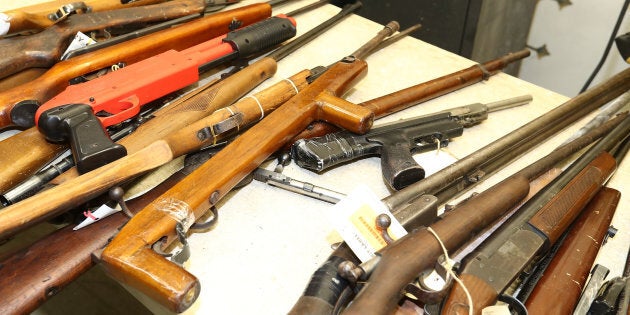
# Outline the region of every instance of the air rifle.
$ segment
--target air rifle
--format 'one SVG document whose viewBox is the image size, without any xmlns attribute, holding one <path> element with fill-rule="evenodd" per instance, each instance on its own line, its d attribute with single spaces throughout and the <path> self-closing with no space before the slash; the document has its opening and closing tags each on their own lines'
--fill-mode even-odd
<svg viewBox="0 0 630 315">
<path fill-rule="evenodd" d="M 604 82 L 575 97 L 538 118 L 516 129 L 510 133 L 461 159 L 440 171 L 381 200 L 406 229 L 410 230 L 431 224 L 437 217 L 437 204 L 446 202 L 463 191 L 482 181 L 488 176 L 509 162 L 591 111 L 627 91 L 630 84 L 630 71 L 623 71 Z M 343 292 L 350 290 L 349 282 L 339 275 L 337 271 L 340 263 L 349 260 L 358 264 L 358 260 L 344 242 L 331 255 L 313 275 L 303 294 L 296 303 L 291 313 L 295 314 L 310 313 L 330 313 L 340 301 Z M 424 202 L 428 195 L 436 195 L 430 203 Z M 404 285 L 414 278 L 404 280 Z"/>
<path fill-rule="evenodd" d="M 292 137 L 308 126 L 314 119 L 324 119 L 356 132 L 366 132 L 371 126 L 373 113 L 339 98 L 346 91 L 365 74 L 368 65 L 362 59 L 384 38 L 398 29 L 397 23 L 391 23 L 373 39 L 351 55 L 334 64 L 306 88 L 286 102 L 272 113 L 237 138 L 211 159 L 170 190 L 134 216 L 105 249 L 101 255 L 101 262 L 107 272 L 115 278 L 140 290 L 150 297 L 165 304 L 172 310 L 181 311 L 189 307 L 196 299 L 200 291 L 200 284 L 196 277 L 153 251 L 150 246 L 159 241 L 158 245 L 167 246 L 177 238 L 176 228 L 185 230 L 269 156 L 282 147 Z M 212 181 L 207 181 L 208 176 L 212 177 Z M 199 185 L 200 181 L 208 184 Z"/>
<path fill-rule="evenodd" d="M 44 31 L 31 35 L 0 39 L 0 50 L 2 54 L 0 58 L 0 79 L 29 68 L 49 68 L 57 62 L 70 44 L 72 38 L 79 32 L 85 33 L 113 27 L 119 27 L 143 23 L 149 23 L 160 22 L 189 15 L 202 13 L 206 7 L 203 0 L 180 0 L 139 7 L 133 7 L 109 11 L 88 13 L 70 16 L 62 23 L 50 27 Z"/>
<path fill-rule="evenodd" d="M 591 267 L 597 255 L 599 248 L 603 245 L 620 197 L 620 192 L 614 189 L 603 187 L 584 209 L 573 225 L 542 276 L 537 282 L 532 292 L 526 300 L 525 306 L 529 313 L 534 314 L 552 313 L 557 314 L 571 314 L 576 306 L 579 298 L 590 272 Z"/>
<path fill-rule="evenodd" d="M 480 314 L 483 308 L 493 304 L 506 287 L 517 277 L 524 268 L 534 262 L 552 246 L 611 175 L 622 156 L 613 156 L 609 154 L 615 145 L 625 138 L 630 130 L 630 117 L 626 117 L 622 123 L 588 150 L 567 168 L 564 172 L 542 191 L 524 205 L 479 247 L 474 252 L 467 256 L 460 271 L 461 285 L 455 284 L 442 309 L 445 314 L 467 314 L 470 310 L 475 314 Z M 470 294 L 472 305 L 468 301 L 463 289 L 464 284 Z M 492 279 L 487 279 L 490 274 Z"/>
<path fill-rule="evenodd" d="M 2 12 L 2 21 L 0 25 L 0 36 L 9 35 L 17 33 L 26 33 L 40 31 L 48 27 L 65 20 L 71 15 L 92 12 L 105 11 L 152 4 L 166 1 L 164 0 L 148 0 L 130 1 L 108 0 L 86 0 L 79 2 L 66 2 L 58 0 L 39 3 L 34 5 L 20 7 L 16 9 Z"/>
<path fill-rule="evenodd" d="M 268 111 L 273 109 L 296 94 L 301 89 L 308 85 L 308 77 L 313 76 L 310 71 L 302 71 L 290 78 L 279 83 L 268 89 L 224 109 L 228 105 L 276 72 L 276 62 L 360 7 L 360 2 L 346 7 L 336 15 L 300 37 L 247 67 L 191 97 L 171 105 L 157 112 L 155 117 L 142 125 L 130 135 L 120 141 L 133 153 L 120 159 L 56 186 L 8 207 L 0 210 L 0 237 L 11 235 L 24 228 L 75 207 L 99 195 L 115 185 L 132 178 L 170 161 L 174 158 L 212 144 L 229 132 L 239 128 L 240 124 L 251 123 L 263 117 L 259 103 L 264 104 Z"/>
<path fill-rule="evenodd" d="M 171 50 L 86 82 L 69 86 L 61 93 L 39 107 L 35 115 L 35 120 L 39 129 L 49 141 L 58 143 L 69 141 L 79 173 L 84 173 L 124 156 L 127 152 L 123 147 L 112 142 L 104 128 L 115 125 L 138 115 L 141 106 L 158 98 L 199 81 L 199 73 L 237 58 L 245 58 L 270 48 L 296 35 L 295 21 L 285 16 L 276 16 L 251 25 L 181 51 Z"/>
<path fill-rule="evenodd" d="M 395 190 L 399 190 L 424 178 L 425 174 L 424 170 L 413 158 L 412 153 L 423 152 L 437 148 L 446 147 L 451 139 L 462 135 L 463 129 L 477 124 L 486 119 L 489 112 L 521 105 L 531 101 L 531 96 L 523 96 L 487 104 L 477 103 L 450 109 L 437 113 L 393 122 L 376 127 L 364 135 L 356 135 L 346 131 L 337 132 L 320 137 L 299 140 L 291 146 L 291 155 L 298 166 L 318 172 L 323 171 L 331 167 L 362 157 L 377 155 L 381 157 L 381 167 L 384 180 L 389 187 Z"/>
<path fill-rule="evenodd" d="M 37 106 L 27 105 L 47 101 L 67 87 L 69 79 L 112 65 L 119 61 L 130 64 L 171 49 L 182 50 L 226 33 L 235 19 L 242 22 L 243 26 L 248 25 L 268 17 L 271 13 L 271 7 L 266 4 L 255 4 L 211 15 L 165 30 L 91 53 L 58 63 L 44 74 L 30 83 L 0 93 L 0 103 L 7 107 L 0 109 L 0 126 L 10 125 L 12 120 L 18 125 L 29 126 L 34 125 L 34 116 Z M 9 168 L 1 168 L 0 173 L 0 190 L 4 190 L 17 184 L 65 149 L 64 145 L 53 144 L 46 141 L 36 128 L 30 128 L 0 142 L 0 160 L 13 166 Z M 22 104 L 15 112 L 11 111 L 17 102 Z M 20 102 L 24 100 L 33 100 L 37 102 Z M 23 110 L 18 109 L 23 106 Z"/>
</svg>

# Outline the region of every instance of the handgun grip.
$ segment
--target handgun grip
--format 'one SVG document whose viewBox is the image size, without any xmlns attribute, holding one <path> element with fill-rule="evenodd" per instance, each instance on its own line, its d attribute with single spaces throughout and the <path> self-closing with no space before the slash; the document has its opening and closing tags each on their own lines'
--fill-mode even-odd
<svg viewBox="0 0 630 315">
<path fill-rule="evenodd" d="M 47 139 L 53 142 L 69 141 L 78 171 L 83 174 L 122 157 L 127 154 L 126 150 L 122 145 L 114 143 L 109 137 L 103 129 L 99 120 L 94 114 L 91 106 L 84 104 L 70 104 L 68 105 L 56 107 L 45 112 L 40 116 L 38 123 L 38 127 L 42 133 L 46 135 Z"/>
<path fill-rule="evenodd" d="M 400 141 L 384 142 L 381 151 L 381 165 L 383 178 L 390 188 L 397 190 L 404 188 L 424 178 L 425 176 L 425 171 L 414 159 L 412 155 L 412 145 L 404 137 L 400 137 Z"/>
<path fill-rule="evenodd" d="M 348 132 L 337 132 L 339 133 L 328 134 L 324 136 L 310 139 L 301 139 L 295 142 L 291 147 L 291 154 L 296 164 L 301 167 L 319 172 L 339 164 L 350 161 L 356 158 L 376 153 L 380 144 L 363 141 L 364 137 L 354 135 Z"/>
</svg>

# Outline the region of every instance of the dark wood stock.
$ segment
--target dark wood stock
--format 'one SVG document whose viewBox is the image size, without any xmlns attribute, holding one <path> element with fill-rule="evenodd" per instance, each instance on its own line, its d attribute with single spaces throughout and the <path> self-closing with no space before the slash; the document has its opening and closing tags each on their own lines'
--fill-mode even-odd
<svg viewBox="0 0 630 315">
<path fill-rule="evenodd" d="M 594 196 L 613 172 L 616 167 L 616 161 L 609 153 L 604 152 L 594 160 L 568 184 L 562 192 L 558 194 L 548 203 L 530 220 L 530 224 L 535 227 L 546 235 L 551 245 L 555 243 L 568 227 L 575 219 L 585 206 Z"/>
<path fill-rule="evenodd" d="M 525 58 L 531 53 L 526 49 L 515 53 L 511 53 L 499 58 L 485 63 L 481 65 L 476 65 L 405 89 L 364 102 L 359 104 L 373 111 L 377 119 L 393 113 L 400 111 L 409 107 L 438 97 L 481 81 L 488 79 L 488 77 L 495 74 L 512 62 Z M 339 130 L 339 128 L 323 122 L 315 122 L 293 139 L 292 143 L 300 139 L 322 136 L 329 133 Z"/>
<path fill-rule="evenodd" d="M 197 136 L 199 129 L 184 128 L 187 125 L 197 126 L 194 122 L 230 104 L 276 72 L 276 61 L 266 58 L 243 70 L 181 102 L 176 103 L 164 109 L 164 113 L 155 117 L 125 139 L 124 144 L 129 144 L 130 154 L 109 164 L 70 180 L 1 210 L 0 215 L 0 235 L 6 236 L 79 205 L 99 195 L 115 185 L 169 162 L 175 157 L 201 148 L 208 141 L 201 141 Z M 168 138 L 169 134 L 183 128 L 177 136 Z M 176 148 L 175 152 L 171 148 Z"/>
<path fill-rule="evenodd" d="M 18 8 L 13 10 L 2 12 L 9 17 L 10 26 L 8 34 L 37 31 L 53 25 L 55 21 L 49 20 L 48 15 L 57 11 L 63 5 L 70 3 L 64 0 L 56 0 Z M 83 0 L 82 2 L 89 6 L 92 12 L 96 12 L 109 10 L 120 9 L 126 7 L 142 6 L 167 1 L 165 0 L 143 0 L 131 1 L 127 3 L 123 3 L 119 0 Z"/>
<path fill-rule="evenodd" d="M 369 284 L 364 287 L 349 306 L 345 313 L 350 314 L 388 314 L 393 310 L 400 299 L 402 290 L 406 284 L 411 282 L 424 270 L 432 266 L 443 253 L 439 243 L 433 235 L 424 228 L 410 233 L 382 251 L 382 257 L 369 279 Z M 431 226 L 440 238 L 448 251 L 453 251 L 461 246 L 477 233 L 483 229 L 526 197 L 529 191 L 529 180 L 522 176 L 512 176 L 457 207 L 442 219 Z"/>
<path fill-rule="evenodd" d="M 109 240 L 128 219 L 123 213 L 117 213 L 80 230 L 74 231 L 71 225 L 54 232 L 26 248 L 0 262 L 0 314 L 23 314 L 30 313 L 96 264 L 90 256 L 104 247 Z M 158 196 L 166 191 L 185 176 L 185 172 L 180 171 L 169 178 L 146 194 L 127 203 L 128 208 L 133 212 L 139 211 Z"/>
<path fill-rule="evenodd" d="M 617 166 L 615 160 L 608 152 L 603 152 L 580 172 L 557 194 L 530 219 L 529 224 L 547 236 L 546 247 L 552 246 L 559 237 L 575 219 L 586 205 L 595 195 Z M 476 282 L 481 280 L 476 277 L 463 277 L 470 274 L 464 273 L 462 277 L 462 281 L 473 297 L 473 314 L 480 314 L 484 308 L 494 304 L 500 292 L 492 291 L 476 291 L 470 287 L 476 288 L 478 284 Z M 442 310 L 444 314 L 467 314 L 467 309 L 464 313 L 459 306 L 468 304 L 463 287 L 455 282 Z M 514 264 L 521 263 L 524 257 L 518 257 L 518 261 L 512 262 Z M 473 279 L 475 283 L 467 283 L 464 279 Z M 532 235 L 532 233 L 522 233 L 522 235 Z M 541 248 L 538 252 L 547 250 Z"/>
<path fill-rule="evenodd" d="M 582 213 L 576 220 L 560 248 L 527 300 L 525 306 L 530 314 L 570 314 L 577 304 L 593 263 L 603 242 L 620 198 L 620 192 L 614 189 L 603 187 L 586 207 Z"/>
<path fill-rule="evenodd" d="M 28 68 L 48 68 L 55 64 L 69 45 L 73 36 L 78 32 L 89 32 L 115 26 L 131 25 L 139 23 L 159 22 L 196 13 L 201 13 L 205 8 L 204 0 L 178 0 L 159 4 L 108 11 L 71 15 L 64 21 L 50 27 L 43 31 L 33 35 L 25 36 L 17 36 L 0 40 L 0 79 Z"/>
<path fill-rule="evenodd" d="M 268 4 L 260 3 L 218 13 L 172 28 L 164 30 L 90 53 L 82 55 L 58 63 L 43 75 L 29 83 L 9 90 L 0 94 L 0 128 L 12 125 L 10 113 L 15 104 L 23 100 L 36 100 L 43 103 L 57 94 L 67 87 L 70 79 L 107 67 L 118 62 L 133 63 L 172 49 L 181 50 L 211 39 L 228 32 L 230 23 L 235 19 L 243 22 L 243 26 L 254 23 L 270 16 L 271 8 Z"/>
<path fill-rule="evenodd" d="M 269 16 L 271 12 L 270 6 L 266 4 L 256 4 L 237 9 L 215 14 L 174 28 L 162 31 L 118 45 L 106 48 L 98 52 L 86 54 L 57 64 L 43 75 L 28 84 L 0 93 L 0 104 L 6 105 L 13 104 L 24 99 L 37 99 L 41 101 L 46 101 L 67 86 L 69 79 L 106 66 L 121 60 L 127 60 L 131 63 L 171 49 L 183 49 L 223 34 L 228 31 L 228 26 L 235 18 L 242 21 L 247 25 Z M 60 146 L 47 142 L 44 137 L 34 128 L 30 128 L 23 132 L 12 136 L 10 142 L 6 139 L 0 142 L 0 163 L 11 166 L 16 160 L 25 166 L 21 168 L 15 167 L 0 168 L 0 188 L 4 190 L 20 182 L 30 175 L 61 150 Z M 0 125 L 6 125 L 10 123 L 9 116 L 11 105 L 0 111 Z M 40 153 L 25 155 L 15 144 L 17 143 Z"/>
<path fill-rule="evenodd" d="M 324 119 L 339 124 L 356 132 L 362 132 L 370 128 L 373 116 L 371 112 L 335 97 L 341 95 L 366 73 L 367 67 L 365 62 L 357 60 L 353 62 L 338 62 L 301 92 L 243 134 L 189 176 L 136 215 L 128 223 L 104 250 L 101 257 L 104 268 L 116 279 L 134 287 L 174 311 L 181 311 L 189 307 L 199 294 L 199 282 L 192 274 L 160 256 L 151 249 L 150 245 L 166 236 L 166 245 L 176 239 L 175 228 L 177 224 L 187 225 L 191 224 L 224 196 L 249 173 L 315 119 Z M 326 107 L 342 109 L 343 114 L 337 114 Z"/>
</svg>

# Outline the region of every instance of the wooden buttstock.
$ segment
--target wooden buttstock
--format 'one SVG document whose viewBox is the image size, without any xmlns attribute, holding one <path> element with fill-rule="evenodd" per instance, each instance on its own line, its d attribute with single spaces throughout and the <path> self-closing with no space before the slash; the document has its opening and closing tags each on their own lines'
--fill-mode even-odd
<svg viewBox="0 0 630 315">
<path fill-rule="evenodd" d="M 17 33 L 39 31 L 56 23 L 47 17 L 49 14 L 54 13 L 63 5 L 70 3 L 64 0 L 56 0 L 23 7 L 17 9 L 3 12 L 8 16 L 10 26 L 8 32 L 2 35 Z M 147 0 L 131 1 L 127 3 L 123 3 L 119 0 L 84 0 L 83 2 L 94 12 L 118 9 L 126 7 L 140 6 L 145 5 L 167 1 L 165 0 Z"/>
<path fill-rule="evenodd" d="M 55 25 L 37 34 L 26 36 L 18 36 L 0 40 L 0 50 L 3 56 L 0 60 L 0 78 L 11 75 L 25 69 L 36 67 L 50 67 L 56 63 L 70 43 L 73 36 L 78 32 L 87 32 L 111 27 L 138 23 L 159 22 L 192 14 L 203 12 L 205 5 L 203 0 L 178 0 L 155 5 L 76 15 L 71 16 L 61 24 Z"/>
<path fill-rule="evenodd" d="M 432 234 L 425 229 L 421 229 L 411 233 L 385 248 L 381 254 L 381 259 L 369 279 L 368 285 L 363 288 L 346 311 L 349 314 L 389 314 L 394 308 L 401 297 L 401 293 L 405 285 L 413 281 L 418 274 L 435 264 L 438 257 L 443 253 L 440 245 Z M 441 220 L 430 226 L 443 242 L 447 250 L 452 251 L 460 247 L 474 235 L 517 204 L 529 193 L 529 182 L 526 178 L 519 176 L 513 176 L 485 191 L 452 210 Z M 467 304 L 465 298 L 462 303 Z"/>
<path fill-rule="evenodd" d="M 576 220 L 555 256 L 527 300 L 525 306 L 530 314 L 570 314 L 577 304 L 582 290 L 588 277 L 592 265 L 603 242 L 620 198 L 620 192 L 614 189 L 603 187 L 595 196 Z"/>
<path fill-rule="evenodd" d="M 235 19 L 242 22 L 243 27 L 271 16 L 271 8 L 269 4 L 260 3 L 220 12 L 189 22 L 179 26 L 164 30 L 90 53 L 78 56 L 58 63 L 43 75 L 31 82 L 0 93 L 0 129 L 15 124 L 11 118 L 11 112 L 16 103 L 25 100 L 34 100 L 44 103 L 67 87 L 70 79 L 104 68 L 121 61 L 131 64 L 171 49 L 181 50 L 211 39 L 228 32 L 231 24 Z"/>
<path fill-rule="evenodd" d="M 579 214 L 586 205 L 600 189 L 602 185 L 609 177 L 615 169 L 616 165 L 615 159 L 608 152 L 603 152 L 567 184 L 568 185 L 540 210 L 536 213 L 529 222 L 533 226 L 542 232 L 548 237 L 550 246 L 552 246 Z"/>
<path fill-rule="evenodd" d="M 357 60 L 351 63 L 338 62 L 319 78 L 264 119 L 248 130 L 179 183 L 131 219 L 108 246 L 102 254 L 103 265 L 114 274 L 117 279 L 134 287 L 161 301 L 166 302 L 168 307 L 174 310 L 189 306 L 190 299 L 196 297 L 195 292 L 199 288 L 197 280 L 181 270 L 175 270 L 177 266 L 165 261 L 161 257 L 146 253 L 151 245 L 162 239 L 165 247 L 176 239 L 175 226 L 184 218 L 185 224 L 191 224 L 222 198 L 236 185 L 266 159 L 311 122 L 318 117 L 320 106 L 319 98 L 323 92 L 338 96 L 347 91 L 356 80 L 364 75 L 367 68 L 366 62 Z M 171 277 L 174 273 L 180 277 Z M 174 212 L 179 219 L 174 219 Z"/>
<path fill-rule="evenodd" d="M 485 306 L 495 304 L 498 293 L 483 280 L 471 274 L 463 274 L 460 278 L 465 285 L 466 289 L 469 293 L 473 302 L 473 314 L 477 315 L 481 313 L 483 307 L 479 308 L 479 304 Z M 444 304 L 441 314 L 447 314 L 468 315 L 470 307 L 467 296 L 462 286 L 457 283 L 455 283 L 449 295 Z"/>
</svg>

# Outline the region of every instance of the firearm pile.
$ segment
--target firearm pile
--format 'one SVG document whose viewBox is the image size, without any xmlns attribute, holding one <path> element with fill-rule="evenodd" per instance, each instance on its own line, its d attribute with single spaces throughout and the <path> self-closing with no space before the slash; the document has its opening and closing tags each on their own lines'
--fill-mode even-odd
<svg viewBox="0 0 630 315">
<path fill-rule="evenodd" d="M 282 305 L 290 314 L 387 314 L 406 311 L 433 314 L 480 314 L 487 311 L 526 314 L 627 314 L 630 297 L 630 261 L 620 276 L 606 279 L 607 269 L 595 263 L 598 250 L 613 233 L 609 228 L 622 195 L 610 185 L 629 147 L 630 118 L 624 109 L 630 101 L 630 70 L 625 70 L 530 121 L 517 117 L 522 126 L 506 126 L 504 136 L 474 141 L 484 129 L 492 135 L 494 116 L 541 111 L 521 105 L 542 100 L 514 89 L 515 83 L 502 78 L 510 96 L 467 101 L 468 106 L 449 106 L 453 91 L 461 90 L 468 99 L 471 91 L 501 89 L 494 76 L 508 65 L 530 55 L 527 49 L 467 67 L 441 65 L 451 72 L 399 90 L 357 103 L 351 102 L 353 89 L 360 90 L 371 59 L 379 60 L 393 45 L 421 26 L 402 29 L 395 20 L 380 28 L 364 43 L 342 43 L 352 49 L 321 64 L 311 64 L 295 50 L 325 52 L 320 43 L 328 37 L 349 39 L 351 34 L 336 34 L 330 28 L 353 24 L 344 20 L 363 5 L 359 1 L 337 9 L 322 1 L 283 2 L 178 0 L 130 1 L 91 0 L 60 6 L 47 3 L 5 11 L 0 58 L 0 125 L 6 132 L 0 143 L 0 234 L 5 242 L 0 267 L 2 314 L 30 313 L 97 263 L 116 281 L 134 288 L 171 312 L 185 312 L 213 295 L 204 293 L 222 290 L 242 301 L 249 292 L 238 279 L 248 271 L 231 270 L 230 280 L 246 294 L 223 289 L 230 284 L 196 276 L 187 269 L 199 254 L 195 236 L 222 234 L 219 209 L 268 207 L 269 197 L 238 194 L 244 189 L 298 200 L 320 217 L 335 216 L 326 231 L 336 230 L 343 240 L 315 273 L 292 308 Z M 355 159 L 378 156 L 381 174 L 368 183 L 390 193 L 380 200 L 364 186 L 349 194 L 287 176 L 287 169 L 320 182 L 337 169 L 356 174 L 364 172 Z M 542 150 L 537 146 L 609 102 L 580 132 L 550 152 L 538 155 L 516 172 L 503 176 L 495 185 L 450 205 L 458 198 L 531 151 Z M 453 143 L 474 149 L 435 170 L 415 154 L 446 150 Z M 30 244 L 19 246 L 26 230 L 54 223 L 56 230 Z M 294 276 L 264 265 L 262 261 L 237 262 L 257 274 L 270 273 L 276 279 Z M 314 12 L 330 12 L 335 12 L 305 32 L 300 23 Z M 255 239 L 255 231 L 237 225 L 237 238 Z M 405 119 L 380 124 L 382 117 L 401 114 Z M 403 71 L 388 57 L 388 75 Z M 284 230 L 281 218 L 273 228 L 259 224 L 259 230 Z M 302 6 L 285 14 L 271 14 L 296 5 Z M 284 58 L 301 58 L 299 69 Z M 343 179 L 352 187 L 361 186 L 352 178 Z M 291 212 L 310 210 L 288 205 Z M 302 275 L 313 271 L 300 265 Z M 300 194 L 287 194 L 268 185 Z M 426 45 L 405 38 L 410 45 Z M 447 153 L 430 159 L 443 161 Z"/>
</svg>

